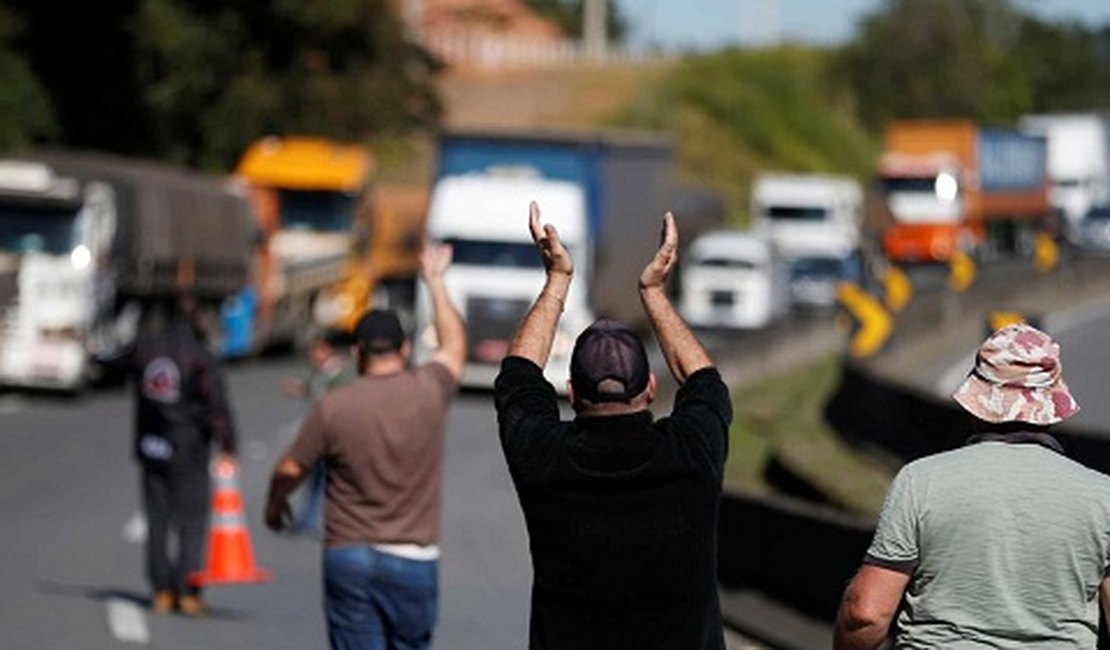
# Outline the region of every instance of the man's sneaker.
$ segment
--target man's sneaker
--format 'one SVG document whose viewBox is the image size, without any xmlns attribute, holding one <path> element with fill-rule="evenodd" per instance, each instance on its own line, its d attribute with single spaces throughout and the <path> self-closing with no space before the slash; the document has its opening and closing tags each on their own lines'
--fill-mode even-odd
<svg viewBox="0 0 1110 650">
<path fill-rule="evenodd" d="M 159 591 L 154 593 L 151 603 L 152 612 L 159 614 L 168 614 L 174 609 L 174 596 L 172 592 L 168 591 Z"/>
<path fill-rule="evenodd" d="M 187 595 L 180 598 L 178 604 L 178 608 L 181 613 L 186 616 L 203 616 L 205 613 L 205 607 L 203 602 L 199 596 Z"/>
</svg>

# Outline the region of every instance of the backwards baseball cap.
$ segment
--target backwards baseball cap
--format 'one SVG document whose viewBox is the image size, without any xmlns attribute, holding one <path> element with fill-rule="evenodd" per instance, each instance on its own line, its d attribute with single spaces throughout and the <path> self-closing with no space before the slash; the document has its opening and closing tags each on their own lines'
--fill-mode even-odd
<svg viewBox="0 0 1110 650">
<path fill-rule="evenodd" d="M 602 319 L 595 322 L 580 334 L 576 341 L 570 364 L 570 379 L 575 394 L 582 399 L 593 403 L 610 402 L 627 402 L 644 391 L 648 385 L 650 370 L 645 348 L 637 335 L 626 327 L 614 321 Z"/>
<path fill-rule="evenodd" d="M 353 338 L 358 345 L 365 350 L 372 353 L 382 353 L 395 352 L 401 349 L 406 339 L 404 331 L 396 314 L 392 311 L 380 309 L 373 309 L 366 313 L 356 325 L 353 331 Z"/>
<path fill-rule="evenodd" d="M 1039 425 L 1047 425 L 1057 423 L 1075 414 L 1080 409 L 1063 380 L 1059 346 L 1049 335 L 1027 324 L 1019 323 L 999 329 L 984 341 L 978 352 L 974 368 L 952 397 L 964 408 L 978 419 L 993 423 L 1010 422 L 1023 422 Z"/>
</svg>

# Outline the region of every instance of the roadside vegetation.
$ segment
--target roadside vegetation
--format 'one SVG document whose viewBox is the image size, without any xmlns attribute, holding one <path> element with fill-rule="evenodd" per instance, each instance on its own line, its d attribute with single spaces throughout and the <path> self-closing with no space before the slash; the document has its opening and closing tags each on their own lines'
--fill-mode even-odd
<svg viewBox="0 0 1110 650">
<path fill-rule="evenodd" d="M 877 515 L 895 470 L 868 455 L 850 447 L 824 422 L 823 409 L 838 385 L 841 368 L 839 356 L 830 355 L 803 366 L 733 390 L 734 418 L 730 434 L 730 450 L 725 477 L 726 488 L 757 494 L 768 494 L 779 490 L 767 473 L 773 458 L 793 475 L 821 494 L 830 505 L 865 515 Z"/>
<path fill-rule="evenodd" d="M 831 56 L 828 50 L 791 46 L 764 50 L 735 50 L 684 59 L 656 84 L 645 87 L 611 122 L 618 126 L 663 130 L 674 134 L 680 169 L 685 180 L 717 191 L 726 197 L 730 218 L 737 227 L 747 223 L 748 191 L 754 176 L 765 171 L 845 173 L 862 177 L 870 169 L 879 141 L 854 118 L 850 96 L 828 81 Z"/>
</svg>

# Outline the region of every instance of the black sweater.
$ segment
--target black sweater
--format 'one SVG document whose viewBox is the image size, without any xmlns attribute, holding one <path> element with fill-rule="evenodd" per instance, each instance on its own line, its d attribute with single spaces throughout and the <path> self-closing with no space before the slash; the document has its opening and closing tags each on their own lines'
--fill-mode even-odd
<svg viewBox="0 0 1110 650">
<path fill-rule="evenodd" d="M 528 529 L 534 573 L 530 630 L 531 649 L 650 649 L 703 650 L 724 648 L 716 586 L 717 514 L 731 412 L 729 394 L 716 369 L 708 368 L 693 374 L 677 394 L 672 415 L 653 423 L 651 412 L 560 422 L 556 395 L 536 365 L 519 357 L 505 358 L 495 388 L 501 443 L 519 496 Z"/>
</svg>

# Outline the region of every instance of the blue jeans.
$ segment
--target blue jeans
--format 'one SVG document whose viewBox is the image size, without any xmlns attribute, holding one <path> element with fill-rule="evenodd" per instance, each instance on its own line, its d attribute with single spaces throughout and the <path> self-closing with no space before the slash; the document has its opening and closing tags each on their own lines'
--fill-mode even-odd
<svg viewBox="0 0 1110 650">
<path fill-rule="evenodd" d="M 430 648 L 437 612 L 437 562 L 411 560 L 380 552 L 368 545 L 360 545 L 324 549 L 325 610 L 330 645 L 333 650 L 425 650 Z"/>
</svg>

